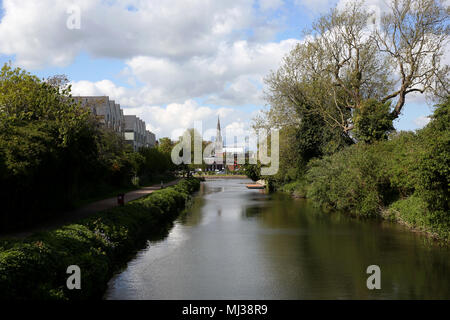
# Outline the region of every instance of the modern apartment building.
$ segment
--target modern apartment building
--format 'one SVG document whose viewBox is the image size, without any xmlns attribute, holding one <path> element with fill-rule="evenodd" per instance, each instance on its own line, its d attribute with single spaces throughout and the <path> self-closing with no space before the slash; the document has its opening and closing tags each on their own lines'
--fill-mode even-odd
<svg viewBox="0 0 450 320">
<path fill-rule="evenodd" d="M 103 125 L 107 126 L 109 120 L 111 116 L 109 102 L 109 98 L 106 96 L 84 96 L 82 97 L 73 97 L 76 102 L 81 102 L 81 106 L 85 108 L 89 108 L 91 111 Z"/>
<path fill-rule="evenodd" d="M 145 122 L 140 119 L 139 120 L 139 142 L 141 146 L 145 146 Z"/>
<path fill-rule="evenodd" d="M 125 115 L 125 126 L 124 135 L 126 142 L 131 145 L 136 152 L 140 148 L 146 146 L 145 141 L 145 122 L 140 119 L 134 115 Z"/>
<path fill-rule="evenodd" d="M 151 148 L 156 146 L 156 138 L 155 134 L 147 130 L 146 133 L 146 147 L 150 147 Z"/>
<path fill-rule="evenodd" d="M 131 145 L 135 151 L 142 147 L 154 147 L 156 144 L 156 139 L 154 134 L 147 130 L 145 122 L 134 115 L 124 115 L 123 111 L 117 103 L 113 100 L 109 100 L 109 96 L 80 96 L 76 97 L 73 97 L 75 101 L 80 102 L 82 107 L 89 108 L 103 126 L 112 130 L 124 137 L 125 141 Z"/>
<path fill-rule="evenodd" d="M 123 113 L 122 113 L 120 108 L 120 104 L 115 104 L 116 115 L 117 119 L 116 122 L 115 131 L 120 132 L 118 133 L 123 133 L 123 125 L 124 127 L 123 121 L 124 123 Z"/>
</svg>

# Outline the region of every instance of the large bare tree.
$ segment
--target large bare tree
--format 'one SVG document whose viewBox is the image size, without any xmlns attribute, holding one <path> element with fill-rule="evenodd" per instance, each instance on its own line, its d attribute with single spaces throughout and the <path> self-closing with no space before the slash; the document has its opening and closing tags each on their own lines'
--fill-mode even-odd
<svg viewBox="0 0 450 320">
<path fill-rule="evenodd" d="M 441 61 L 448 41 L 448 10 L 438 0 L 391 0 L 390 7 L 377 22 L 380 28 L 371 28 L 369 23 L 372 13 L 367 11 L 362 2 L 356 1 L 349 3 L 344 10 L 335 9 L 319 18 L 305 34 L 305 40 L 296 46 L 284 60 L 282 67 L 268 76 L 266 80 L 267 85 L 266 96 L 271 107 L 266 116 L 272 123 L 285 124 L 298 122 L 296 115 L 306 111 L 319 113 L 332 127 L 340 127 L 347 135 L 354 127 L 352 116 L 354 110 L 360 108 L 365 100 L 372 98 L 382 102 L 393 101 L 393 107 L 391 115 L 393 119 L 398 117 L 405 103 L 405 96 L 413 92 L 448 95 L 448 81 L 449 67 Z"/>
<path fill-rule="evenodd" d="M 389 56 L 394 64 L 395 72 L 398 76 L 397 88 L 381 100 L 384 101 L 397 99 L 392 113 L 395 118 L 399 116 L 405 104 L 407 94 L 414 92 L 426 93 L 440 97 L 449 96 L 448 80 L 449 72 L 449 66 L 443 63 L 442 58 L 446 50 L 449 50 L 449 7 L 445 7 L 443 2 L 436 0 L 392 0 L 390 4 L 390 10 L 381 17 L 380 28 L 375 31 L 373 36 L 380 52 Z"/>
</svg>

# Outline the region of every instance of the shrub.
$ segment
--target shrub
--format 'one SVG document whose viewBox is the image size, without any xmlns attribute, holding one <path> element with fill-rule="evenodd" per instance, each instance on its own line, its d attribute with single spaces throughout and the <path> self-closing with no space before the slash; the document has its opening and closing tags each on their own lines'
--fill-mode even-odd
<svg viewBox="0 0 450 320">
<path fill-rule="evenodd" d="M 418 183 L 416 188 L 421 195 L 426 201 L 428 206 L 432 210 L 450 212 L 450 96 L 446 101 L 441 104 L 437 105 L 430 123 L 418 133 L 422 139 L 423 148 L 416 158 L 418 175 Z"/>
<path fill-rule="evenodd" d="M 429 211 L 427 202 L 421 197 L 417 195 L 413 195 L 404 199 L 400 199 L 392 204 L 389 208 L 387 213 L 392 216 L 395 220 L 403 222 L 416 229 L 433 233 L 437 236 L 443 239 L 450 239 L 450 215 L 446 212 L 441 210 L 437 211 Z"/>
<path fill-rule="evenodd" d="M 362 145 L 354 145 L 338 153 L 310 163 L 310 168 L 306 177 L 311 186 L 308 190 L 307 197 L 312 199 L 316 204 L 323 205 L 339 210 L 347 210 L 359 215 L 366 216 L 371 216 L 376 215 L 383 201 L 383 196 L 378 191 L 379 184 L 383 184 L 383 177 L 379 175 L 380 170 L 379 165 L 379 154 L 371 152 L 370 146 Z"/>
<path fill-rule="evenodd" d="M 393 123 L 393 119 L 391 115 L 389 102 L 383 104 L 373 99 L 369 99 L 362 104 L 361 108 L 355 110 L 353 117 L 353 121 L 355 125 L 355 128 L 354 132 L 357 139 L 366 143 L 372 143 L 381 140 L 387 140 L 389 133 L 394 131 Z"/>
<path fill-rule="evenodd" d="M 190 194 L 199 188 L 200 182 L 196 179 L 187 179 L 182 181 L 176 186 L 155 192 L 146 197 L 132 202 L 123 207 L 118 207 L 102 212 L 73 224 L 51 231 L 36 234 L 22 241 L 5 241 L 0 244 L 0 299 L 85 299 L 101 297 L 109 277 L 117 266 L 140 244 L 142 239 L 147 239 L 164 228 L 184 206 Z M 82 290 L 70 291 L 66 289 L 66 268 L 71 265 L 79 265 L 82 271 Z"/>
<path fill-rule="evenodd" d="M 304 179 L 300 180 L 294 181 L 288 184 L 283 185 L 280 190 L 291 194 L 295 197 L 305 198 L 307 194 L 308 186 L 308 182 Z"/>
<path fill-rule="evenodd" d="M 103 128 L 87 108 L 83 108 L 72 99 L 69 86 L 59 85 L 57 81 L 44 81 L 18 68 L 14 69 L 7 63 L 0 71 L 0 182 L 2 210 L 0 210 L 0 231 L 10 231 L 38 223 L 67 210 L 92 195 L 97 196 L 102 190 L 109 191 L 131 187 L 133 177 L 149 169 L 153 178 L 158 173 L 164 173 L 173 167 L 170 160 L 170 154 L 160 152 L 157 148 L 140 150 L 142 154 L 134 152 L 121 136 L 109 129 Z"/>
<path fill-rule="evenodd" d="M 450 102 L 448 98 L 444 103 L 437 105 L 430 123 L 423 129 L 416 132 L 403 132 L 392 134 L 387 141 L 380 141 L 369 144 L 356 144 L 330 156 L 310 162 L 306 177 L 309 184 L 307 195 L 318 205 L 330 207 L 334 209 L 348 211 L 363 216 L 379 216 L 384 208 L 388 208 L 385 216 L 403 221 L 411 226 L 437 234 L 441 237 L 448 237 L 450 230 Z"/>
</svg>

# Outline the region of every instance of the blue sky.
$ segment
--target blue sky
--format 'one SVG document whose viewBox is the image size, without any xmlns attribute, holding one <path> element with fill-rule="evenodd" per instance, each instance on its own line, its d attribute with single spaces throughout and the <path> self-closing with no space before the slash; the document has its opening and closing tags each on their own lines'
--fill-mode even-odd
<svg viewBox="0 0 450 320">
<path fill-rule="evenodd" d="M 184 0 L 119 0 L 113 1 L 91 0 L 39 0 L 2 0 L 0 14 L 0 63 L 12 61 L 14 65 L 22 67 L 42 78 L 57 74 L 66 74 L 73 83 L 74 95 L 106 95 L 120 103 L 126 114 L 138 114 L 158 136 L 176 136 L 182 128 L 192 126 L 195 120 L 204 121 L 204 128 L 214 128 L 219 114 L 223 125 L 238 131 L 248 126 L 258 110 L 264 107 L 265 102 L 262 97 L 263 79 L 270 71 L 278 68 L 282 58 L 302 37 L 302 30 L 308 27 L 319 14 L 327 11 L 338 1 L 318 0 L 268 0 L 212 1 L 205 0 L 191 1 L 189 7 Z M 403 115 L 396 123 L 396 128 L 402 130 L 414 130 L 424 125 L 431 110 L 423 99 L 415 98 L 405 106 Z M 69 29 L 66 22 L 76 15 L 78 8 L 80 15 L 80 29 Z"/>
</svg>

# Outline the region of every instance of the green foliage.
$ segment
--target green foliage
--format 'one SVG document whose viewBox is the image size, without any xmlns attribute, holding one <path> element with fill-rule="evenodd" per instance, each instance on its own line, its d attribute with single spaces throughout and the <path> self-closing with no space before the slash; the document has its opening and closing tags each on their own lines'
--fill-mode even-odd
<svg viewBox="0 0 450 320">
<path fill-rule="evenodd" d="M 170 155 L 175 144 L 170 138 L 164 137 L 159 140 L 158 150 L 163 153 L 166 154 Z"/>
<path fill-rule="evenodd" d="M 0 71 L 0 182 L 2 210 L 0 212 L 0 230 L 13 230 L 40 222 L 71 208 L 82 200 L 98 195 L 99 190 L 131 188 L 133 178 L 140 175 L 150 179 L 171 169 L 170 153 L 163 153 L 157 149 L 145 149 L 138 153 L 133 152 L 120 135 L 101 126 L 88 110 L 75 103 L 70 94 L 70 89 L 64 76 L 59 76 L 43 81 L 19 68 L 14 69 L 6 63 Z"/>
<path fill-rule="evenodd" d="M 423 129 L 416 132 L 403 132 L 392 135 L 388 141 L 375 142 L 371 145 L 363 144 L 354 145 L 330 156 L 311 162 L 307 177 L 309 182 L 308 195 L 316 204 L 328 206 L 335 209 L 349 211 L 362 216 L 379 216 L 384 208 L 389 208 L 388 216 L 402 221 L 414 227 L 437 234 L 441 237 L 448 237 L 450 226 L 449 202 L 450 178 L 450 136 L 449 123 L 450 105 L 448 100 L 436 107 L 430 123 Z"/>
<path fill-rule="evenodd" d="M 334 153 L 353 143 L 349 138 L 341 134 L 339 129 L 331 128 L 323 121 L 321 117 L 315 114 L 305 113 L 299 125 L 295 126 L 287 126 L 281 129 L 280 134 L 280 167 L 278 173 L 274 176 L 268 177 L 277 187 L 293 181 L 301 180 L 306 171 L 308 162 L 313 159 Z"/>
<path fill-rule="evenodd" d="M 388 215 L 393 219 L 401 221 L 413 228 L 423 231 L 428 231 L 443 239 L 450 239 L 450 214 L 446 211 L 441 210 L 433 211 L 429 210 L 427 202 L 419 195 L 415 194 L 411 196 L 403 199 L 400 199 L 392 204 L 388 209 L 386 213 Z"/>
<path fill-rule="evenodd" d="M 393 118 L 391 114 L 391 108 L 389 102 L 383 104 L 373 99 L 369 99 L 362 104 L 360 108 L 355 109 L 353 116 L 354 130 L 355 136 L 357 139 L 366 143 L 372 143 L 381 140 L 387 140 L 389 134 L 394 130 L 393 123 Z"/>
<path fill-rule="evenodd" d="M 308 198 L 310 198 L 316 203 L 322 205 L 326 205 L 338 210 L 345 210 L 353 212 L 363 216 L 372 216 L 376 215 L 383 201 L 383 195 L 378 192 L 378 186 L 384 185 L 383 177 L 379 175 L 381 168 L 379 167 L 381 154 L 372 153 L 368 146 L 360 145 L 354 145 L 340 152 L 311 163 L 307 178 L 311 185 L 308 191 Z"/>
<path fill-rule="evenodd" d="M 450 192 L 449 184 L 450 158 L 450 124 L 449 97 L 436 107 L 431 123 L 425 128 L 415 133 L 394 133 L 393 120 L 399 116 L 405 104 L 405 96 L 417 90 L 431 93 L 436 97 L 448 96 L 448 66 L 439 63 L 428 65 L 426 55 L 442 50 L 440 39 L 447 37 L 445 19 L 448 15 L 444 8 L 433 0 L 419 10 L 413 10 L 414 5 L 402 8 L 402 2 L 394 3 L 393 10 L 384 21 L 386 34 L 394 41 L 389 44 L 375 36 L 361 37 L 367 26 L 368 14 L 357 1 L 350 3 L 344 11 L 336 8 L 318 18 L 307 33 L 312 39 L 296 46 L 283 60 L 279 69 L 266 78 L 266 99 L 271 108 L 255 120 L 255 128 L 281 128 L 280 157 L 280 169 L 277 175 L 265 178 L 272 184 L 290 192 L 307 189 L 307 193 L 316 203 L 338 209 L 350 211 L 363 216 L 375 216 L 392 203 L 404 200 L 424 204 L 414 208 L 420 208 L 423 219 L 415 219 L 434 231 L 440 225 L 447 229 Z M 415 52 L 417 46 L 410 46 L 408 36 L 432 33 L 438 38 L 419 37 L 422 45 L 418 46 L 422 54 Z M 403 69 L 400 88 L 392 89 L 396 84 L 389 70 Z M 426 48 L 431 42 L 437 46 L 432 53 Z M 409 29 L 411 34 L 400 32 L 401 36 L 397 38 L 398 30 Z M 346 56 L 343 52 L 350 52 L 355 49 L 359 54 Z M 392 55 L 385 55 L 386 51 L 380 47 L 381 41 Z M 385 103 L 379 101 L 395 101 L 395 106 Z M 434 80 L 422 77 L 428 72 Z M 431 218 L 435 219 L 433 223 L 424 223 Z M 304 188 L 305 180 L 311 185 Z M 414 23 L 423 20 L 430 23 Z M 353 145 L 353 139 L 361 143 Z"/>
<path fill-rule="evenodd" d="M 306 198 L 308 188 L 308 184 L 306 180 L 302 179 L 301 180 L 297 180 L 284 185 L 280 187 L 280 191 L 288 193 L 294 196 L 295 197 L 302 198 Z"/>
<path fill-rule="evenodd" d="M 423 198 L 427 201 L 428 207 L 432 210 L 442 210 L 446 212 L 450 212 L 450 96 L 446 101 L 436 106 L 434 113 L 428 126 L 421 130 L 420 134 L 423 138 L 423 149 L 419 154 L 417 158 L 418 183 L 417 188 Z"/>
<path fill-rule="evenodd" d="M 138 167 L 140 168 L 138 174 L 141 177 L 141 181 L 153 181 L 162 174 L 167 172 L 174 171 L 176 168 L 171 159 L 171 149 L 165 149 L 165 147 L 160 148 L 141 148 L 139 152 L 143 159 L 143 163 Z"/>
<path fill-rule="evenodd" d="M 251 164 L 247 163 L 242 165 L 241 168 L 241 172 L 247 176 L 249 178 L 254 181 L 257 181 L 261 179 L 261 165 L 258 161 L 258 164 Z"/>
<path fill-rule="evenodd" d="M 88 111 L 75 105 L 70 98 L 70 87 L 63 89 L 52 86 L 18 68 L 12 69 L 9 65 L 5 65 L 0 72 L 0 183 L 1 190 L 0 197 L 3 207 L 0 216 L 0 229 L 23 225 L 42 219 L 49 215 L 57 208 L 66 207 L 83 187 L 98 178 L 98 154 L 96 138 L 98 130 L 91 118 Z M 55 201 L 43 201 L 51 196 Z"/>
<path fill-rule="evenodd" d="M 112 273 L 129 255 L 134 249 L 142 244 L 142 240 L 155 236 L 167 228 L 167 223 L 171 222 L 185 205 L 190 193 L 198 190 L 200 183 L 198 179 L 188 179 L 182 181 L 176 186 L 161 190 L 141 199 L 132 202 L 123 207 L 117 207 L 97 214 L 81 221 L 77 224 L 72 224 L 56 230 L 36 234 L 22 241 L 13 241 L 5 242 L 0 245 L 0 299 L 63 299 L 85 299 L 100 298 Z M 66 270 L 69 265 L 79 265 L 82 271 L 82 290 L 67 291 L 66 284 L 67 275 Z"/>
</svg>

